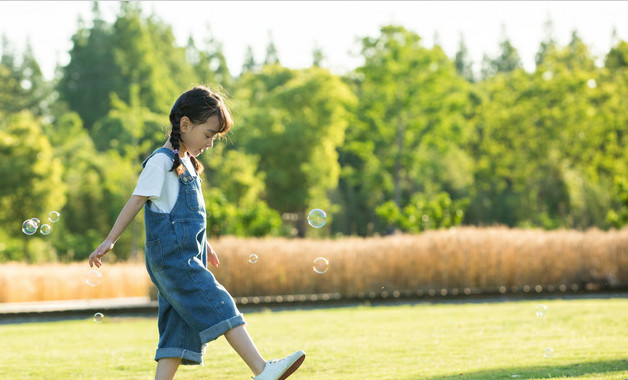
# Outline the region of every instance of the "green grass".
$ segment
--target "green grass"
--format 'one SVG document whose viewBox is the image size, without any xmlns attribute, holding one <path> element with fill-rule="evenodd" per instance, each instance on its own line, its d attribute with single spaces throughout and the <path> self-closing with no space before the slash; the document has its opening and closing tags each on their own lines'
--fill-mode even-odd
<svg viewBox="0 0 628 380">
<path fill-rule="evenodd" d="M 628 298 L 604 299 L 545 300 L 454 304 L 450 303 L 438 304 L 418 303 L 413 305 L 359 306 L 298 310 L 250 312 L 245 314 L 249 330 L 266 359 L 283 356 L 297 349 L 305 350 L 308 356 L 302 367 L 291 379 L 377 379 L 533 379 L 550 378 L 573 379 L 628 379 Z M 0 379 L 153 379 L 155 366 L 153 359 L 157 338 L 156 320 L 148 318 L 107 318 L 99 325 L 86 316 L 85 320 L 7 325 L 0 325 Z M 205 366 L 181 366 L 176 379 L 249 379 L 251 373 L 222 337 L 210 344 L 205 355 Z M 541 302 L 550 308 L 543 320 L 535 316 L 535 308 Z M 552 358 L 544 358 L 544 347 L 554 348 Z"/>
</svg>

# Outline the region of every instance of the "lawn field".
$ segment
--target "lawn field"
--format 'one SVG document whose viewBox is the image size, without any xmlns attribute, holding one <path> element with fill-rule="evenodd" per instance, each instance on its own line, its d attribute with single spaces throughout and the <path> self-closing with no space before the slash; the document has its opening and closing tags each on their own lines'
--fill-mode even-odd
<svg viewBox="0 0 628 380">
<path fill-rule="evenodd" d="M 447 303 L 406 303 L 303 309 L 245 312 L 249 330 L 266 359 L 283 356 L 297 349 L 305 350 L 308 356 L 302 367 L 291 379 L 371 379 L 375 380 L 454 379 L 628 379 L 628 298 L 576 298 Z M 84 320 L 0 325 L 0 379 L 153 379 L 155 365 L 152 359 L 157 340 L 157 327 L 155 318 L 105 318 L 102 323 L 95 323 L 89 314 Z M 250 379 L 251 373 L 222 337 L 210 344 L 205 355 L 205 365 L 181 367 L 175 379 L 206 379 L 221 380 Z M 549 310 L 544 317 L 536 317 L 536 306 L 545 304 Z M 544 357 L 546 347 L 554 349 L 551 357 Z"/>
</svg>

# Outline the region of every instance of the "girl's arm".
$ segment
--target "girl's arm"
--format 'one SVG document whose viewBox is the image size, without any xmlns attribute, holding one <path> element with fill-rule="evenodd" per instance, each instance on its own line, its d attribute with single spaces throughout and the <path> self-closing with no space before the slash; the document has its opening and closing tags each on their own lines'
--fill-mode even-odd
<svg viewBox="0 0 628 380">
<path fill-rule="evenodd" d="M 207 250 L 208 260 L 213 266 L 217 268 L 219 265 L 219 260 L 217 254 L 213 249 L 209 243 L 209 241 L 207 241 Z"/>
<path fill-rule="evenodd" d="M 94 264 L 98 267 L 102 266 L 101 258 L 107 253 L 113 249 L 114 245 L 120 236 L 149 198 L 145 196 L 132 195 L 123 208 L 120 213 L 109 234 L 106 238 L 89 257 L 89 264 L 92 268 Z"/>
</svg>

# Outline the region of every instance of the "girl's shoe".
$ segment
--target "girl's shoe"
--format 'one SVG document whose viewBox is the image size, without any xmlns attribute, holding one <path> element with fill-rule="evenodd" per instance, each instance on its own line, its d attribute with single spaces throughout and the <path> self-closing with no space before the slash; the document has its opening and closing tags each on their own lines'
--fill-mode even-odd
<svg viewBox="0 0 628 380">
<path fill-rule="evenodd" d="M 253 378 L 255 380 L 283 380 L 287 378 L 298 369 L 305 359 L 305 352 L 299 350 L 294 353 L 282 359 L 274 359 L 267 361 L 262 373 Z"/>
</svg>

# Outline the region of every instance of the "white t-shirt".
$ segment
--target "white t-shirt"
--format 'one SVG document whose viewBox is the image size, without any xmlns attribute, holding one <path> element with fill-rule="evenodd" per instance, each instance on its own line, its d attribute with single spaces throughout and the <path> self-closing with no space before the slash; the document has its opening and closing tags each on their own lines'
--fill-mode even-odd
<svg viewBox="0 0 628 380">
<path fill-rule="evenodd" d="M 139 177 L 137 185 L 132 195 L 147 196 L 151 202 L 150 209 L 156 212 L 169 213 L 172 209 L 177 201 L 179 189 L 179 181 L 175 171 L 170 171 L 174 161 L 165 153 L 158 152 L 148 160 Z M 180 158 L 189 173 L 196 173 L 189 157 Z"/>
</svg>

